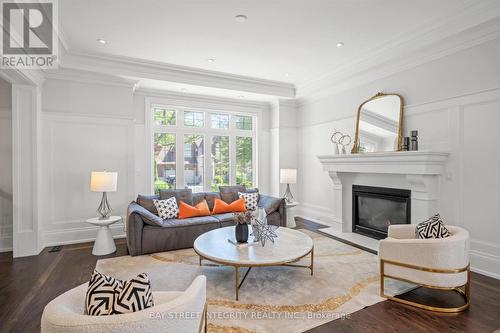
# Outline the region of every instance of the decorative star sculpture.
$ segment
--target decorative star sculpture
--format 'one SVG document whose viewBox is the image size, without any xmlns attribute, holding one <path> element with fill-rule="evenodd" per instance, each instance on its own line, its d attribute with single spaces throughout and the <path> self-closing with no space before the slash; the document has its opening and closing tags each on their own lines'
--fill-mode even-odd
<svg viewBox="0 0 500 333">
<path fill-rule="evenodd" d="M 267 224 L 266 218 L 262 219 L 255 218 L 255 222 L 252 226 L 252 232 L 251 236 L 253 236 L 255 242 L 260 241 L 264 248 L 267 239 L 274 243 L 274 238 L 276 238 L 279 236 L 275 232 L 279 227 L 279 226 Z"/>
</svg>

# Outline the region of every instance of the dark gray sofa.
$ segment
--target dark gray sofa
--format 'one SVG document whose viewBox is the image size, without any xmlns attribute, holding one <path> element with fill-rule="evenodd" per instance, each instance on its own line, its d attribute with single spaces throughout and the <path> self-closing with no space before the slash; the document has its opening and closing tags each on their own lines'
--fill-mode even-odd
<svg viewBox="0 0 500 333">
<path fill-rule="evenodd" d="M 207 201 L 210 210 L 212 210 L 216 198 L 221 199 L 228 203 L 230 203 L 238 198 L 237 192 L 256 192 L 256 188 L 247 190 L 242 186 L 221 186 L 219 192 L 192 193 L 191 189 L 161 190 L 159 195 L 139 195 L 136 201 L 131 202 L 128 208 L 126 226 L 127 243 L 129 254 L 133 256 L 145 254 L 187 248 L 192 247 L 195 239 L 202 234 L 213 229 L 234 225 L 234 213 L 218 214 L 209 216 L 189 218 L 180 220 L 176 219 L 162 220 L 157 214 L 153 199 L 166 199 L 174 196 L 178 202 L 182 200 L 187 203 L 195 205 L 203 200 Z M 259 194 L 258 206 L 266 209 L 268 223 L 281 226 L 286 226 L 286 212 L 284 199 Z"/>
</svg>

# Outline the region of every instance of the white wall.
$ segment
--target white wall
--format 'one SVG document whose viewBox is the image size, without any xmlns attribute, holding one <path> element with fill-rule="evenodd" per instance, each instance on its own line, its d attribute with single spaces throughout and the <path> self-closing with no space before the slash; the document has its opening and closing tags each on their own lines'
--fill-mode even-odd
<svg viewBox="0 0 500 333">
<path fill-rule="evenodd" d="M 0 252 L 8 251 L 12 251 L 12 231 L 13 226 L 12 177 L 12 88 L 10 83 L 0 79 Z"/>
<path fill-rule="evenodd" d="M 40 187 L 43 192 L 40 205 L 41 223 L 44 246 L 95 240 L 96 228 L 88 225 L 85 220 L 96 215 L 95 211 L 99 203 L 101 194 L 90 192 L 89 188 L 90 172 L 94 170 L 118 171 L 118 192 L 108 194 L 114 215 L 120 215 L 125 218 L 127 205 L 139 194 L 149 194 L 148 169 L 150 155 L 146 136 L 145 113 L 146 99 L 153 99 L 172 105 L 242 112 L 252 112 L 258 114 L 260 119 L 258 144 L 259 148 L 258 182 L 262 192 L 268 193 L 269 147 L 270 134 L 269 123 L 269 107 L 267 103 L 263 103 L 170 93 L 150 90 L 134 90 L 133 83 L 113 77 L 87 73 L 61 73 L 52 75 L 44 84 L 43 89 L 41 181 Z M 116 224 L 111 227 L 115 238 L 124 236 L 123 225 Z"/>
<path fill-rule="evenodd" d="M 447 223 L 465 226 L 471 233 L 471 255 L 472 267 L 476 271 L 500 278 L 500 188 L 500 153 L 498 128 L 500 127 L 500 40 L 497 39 L 394 75 L 339 93 L 325 97 L 312 103 L 300 105 L 298 117 L 299 165 L 299 199 L 301 203 L 301 215 L 323 221 L 330 225 L 333 216 L 332 207 L 333 185 L 327 173 L 323 171 L 316 156 L 331 153 L 332 149 L 329 139 L 334 128 L 352 135 L 354 131 L 354 114 L 359 104 L 379 91 L 400 93 L 405 99 L 404 131 L 406 136 L 412 128 L 419 130 L 420 150 L 447 151 L 451 153 L 447 166 L 446 176 L 441 180 L 439 208 Z"/>
<path fill-rule="evenodd" d="M 40 199 L 40 212 L 44 246 L 94 240 L 96 233 L 95 227 L 88 225 L 85 220 L 94 216 L 102 194 L 91 192 L 89 188 L 91 170 L 98 170 L 118 171 L 118 191 L 108 195 L 114 215 L 125 216 L 127 204 L 133 199 L 135 191 L 134 160 L 133 92 L 132 85 L 112 81 L 103 76 L 100 81 L 73 80 L 66 78 L 55 78 L 47 80 L 43 87 L 43 105 L 41 133 L 42 142 L 41 177 L 40 187 L 43 194 Z M 111 227 L 115 236 L 123 236 L 123 225 L 115 224 Z"/>
</svg>

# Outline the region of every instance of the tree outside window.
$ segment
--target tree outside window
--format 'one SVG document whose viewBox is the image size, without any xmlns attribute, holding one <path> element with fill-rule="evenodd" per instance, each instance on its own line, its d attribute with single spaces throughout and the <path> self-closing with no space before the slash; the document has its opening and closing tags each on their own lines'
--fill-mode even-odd
<svg viewBox="0 0 500 333">
<path fill-rule="evenodd" d="M 229 136 L 213 136 L 211 146 L 212 177 L 211 190 L 214 191 L 218 191 L 220 185 L 229 185 Z"/>
<path fill-rule="evenodd" d="M 184 114 L 184 125 L 190 127 L 195 127 L 199 128 L 204 127 L 204 113 L 202 112 L 185 111 Z"/>
<path fill-rule="evenodd" d="M 252 137 L 236 137 L 236 185 L 244 185 L 247 187 L 253 187 L 253 154 Z"/>
<path fill-rule="evenodd" d="M 235 116 L 235 125 L 237 129 L 244 130 L 252 130 L 252 126 L 253 120 L 251 116 Z"/>
<path fill-rule="evenodd" d="M 176 135 L 167 133 L 154 133 L 154 190 L 157 192 L 162 189 L 174 189 L 176 186 Z"/>
<path fill-rule="evenodd" d="M 165 126 L 175 126 L 176 124 L 176 110 L 174 109 L 160 108 L 154 108 L 153 112 L 154 116 L 154 121 L 156 125 Z"/>
</svg>

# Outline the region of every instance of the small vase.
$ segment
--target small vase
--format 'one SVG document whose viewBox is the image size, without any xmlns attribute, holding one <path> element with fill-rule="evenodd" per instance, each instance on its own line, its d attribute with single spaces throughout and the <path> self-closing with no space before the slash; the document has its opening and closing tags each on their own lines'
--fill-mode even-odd
<svg viewBox="0 0 500 333">
<path fill-rule="evenodd" d="M 246 224 L 240 224 L 238 223 L 235 228 L 235 237 L 237 242 L 240 243 L 246 243 L 248 240 L 248 225 Z"/>
</svg>

